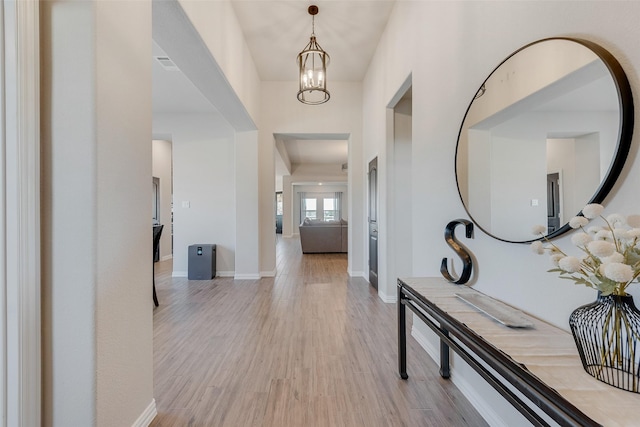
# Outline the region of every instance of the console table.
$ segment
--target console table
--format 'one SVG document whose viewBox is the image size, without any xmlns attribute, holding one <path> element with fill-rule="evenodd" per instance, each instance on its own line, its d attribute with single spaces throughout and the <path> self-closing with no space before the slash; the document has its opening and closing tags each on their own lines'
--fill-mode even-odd
<svg viewBox="0 0 640 427">
<path fill-rule="evenodd" d="M 468 303 L 464 299 L 470 300 L 482 294 L 468 286 L 451 284 L 441 278 L 398 278 L 398 358 L 400 376 L 407 380 L 406 341 L 406 307 L 410 309 L 440 337 L 440 375 L 445 378 L 450 376 L 449 351 L 453 350 L 535 426 L 549 426 L 548 418 L 563 426 L 627 426 L 640 425 L 640 394 L 620 390 L 600 382 L 584 371 L 571 334 L 525 313 L 520 313 L 532 327 L 514 328 L 505 326 Z M 549 417 L 540 416 L 541 411 Z"/>
</svg>

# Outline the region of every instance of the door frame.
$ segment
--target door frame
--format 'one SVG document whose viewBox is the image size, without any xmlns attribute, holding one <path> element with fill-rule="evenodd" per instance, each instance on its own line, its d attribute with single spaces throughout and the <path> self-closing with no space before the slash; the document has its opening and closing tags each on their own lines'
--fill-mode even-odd
<svg viewBox="0 0 640 427">
<path fill-rule="evenodd" d="M 40 262 L 41 256 L 40 233 L 40 119 L 39 1 L 2 0 L 0 4 L 0 20 L 3 24 L 0 34 L 0 130 L 1 138 L 0 161 L 0 318 L 0 427 L 17 425 L 32 426 L 41 425 L 41 392 L 42 388 L 41 361 L 41 309 Z"/>
<path fill-rule="evenodd" d="M 405 252 L 402 256 L 409 256 L 413 265 L 412 255 L 413 251 L 412 243 L 405 241 L 401 243 L 396 232 L 398 218 L 403 215 L 409 209 L 408 217 L 413 218 L 412 208 L 405 206 L 400 208 L 396 202 L 398 192 L 408 190 L 405 188 L 401 189 L 396 185 L 397 175 L 396 132 L 396 108 L 412 89 L 412 73 L 410 72 L 406 77 L 386 106 L 385 131 L 385 154 L 381 162 L 384 169 L 384 191 L 383 198 L 385 202 L 382 214 L 384 218 L 383 233 L 381 237 L 382 247 L 379 251 L 383 254 L 383 258 L 379 261 L 380 274 L 383 278 L 383 288 L 379 293 L 385 302 L 397 302 L 396 287 L 396 281 L 398 277 L 398 248 L 402 247 Z"/>
</svg>

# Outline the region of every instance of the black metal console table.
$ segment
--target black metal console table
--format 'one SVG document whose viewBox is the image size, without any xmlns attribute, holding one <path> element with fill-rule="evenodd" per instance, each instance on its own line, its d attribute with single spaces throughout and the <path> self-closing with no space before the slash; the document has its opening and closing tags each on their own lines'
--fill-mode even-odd
<svg viewBox="0 0 640 427">
<path fill-rule="evenodd" d="M 634 425 L 640 401 L 640 395 L 619 390 L 603 384 L 583 372 L 577 352 L 570 334 L 531 316 L 532 328 L 522 329 L 508 328 L 463 301 L 465 294 L 479 293 L 468 286 L 454 285 L 440 278 L 398 279 L 398 342 L 399 372 L 402 379 L 407 379 L 406 328 L 406 311 L 407 307 L 440 337 L 440 372 L 442 377 L 448 378 L 450 374 L 450 350 L 454 351 L 535 426 L 549 426 L 551 419 L 562 426 L 615 426 Z"/>
</svg>

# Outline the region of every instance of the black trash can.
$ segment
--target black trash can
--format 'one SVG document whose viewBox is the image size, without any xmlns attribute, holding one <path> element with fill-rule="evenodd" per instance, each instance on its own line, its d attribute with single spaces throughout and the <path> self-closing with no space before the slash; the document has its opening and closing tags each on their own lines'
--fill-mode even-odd
<svg viewBox="0 0 640 427">
<path fill-rule="evenodd" d="M 210 280 L 215 277 L 216 269 L 216 244 L 195 244 L 188 247 L 188 280 Z"/>
</svg>

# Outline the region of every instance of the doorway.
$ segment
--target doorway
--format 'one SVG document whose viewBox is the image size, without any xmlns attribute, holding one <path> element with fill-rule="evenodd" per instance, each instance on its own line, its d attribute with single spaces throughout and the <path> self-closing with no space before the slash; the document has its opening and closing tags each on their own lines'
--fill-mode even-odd
<svg viewBox="0 0 640 427">
<path fill-rule="evenodd" d="M 547 233 L 552 233 L 560 228 L 560 200 L 559 193 L 560 189 L 559 182 L 559 173 L 552 173 L 547 175 L 547 200 L 548 228 Z"/>
<path fill-rule="evenodd" d="M 413 149 L 412 138 L 412 78 L 410 74 L 386 106 L 386 152 L 384 180 L 386 187 L 383 206 L 385 217 L 383 227 L 383 244 L 380 269 L 382 277 L 380 292 L 390 301 L 395 301 L 395 284 L 398 277 L 409 276 L 413 275 L 413 213 L 412 155 Z"/>
<path fill-rule="evenodd" d="M 412 89 L 410 86 L 402 95 L 398 102 L 392 108 L 392 127 L 393 131 L 391 143 L 388 148 L 389 158 L 389 179 L 388 202 L 391 208 L 389 216 L 388 245 L 388 276 L 390 283 L 395 283 L 396 277 L 409 276 L 413 274 L 413 267 L 412 250 L 413 244 L 412 213 L 413 206 L 412 183 Z"/>
<path fill-rule="evenodd" d="M 158 250 L 154 256 L 154 261 L 164 261 L 173 258 L 173 148 L 172 135 L 168 134 L 161 135 L 157 135 L 158 139 L 151 140 L 152 148 L 152 221 L 153 225 L 164 225 L 163 231 L 160 240 Z"/>
<path fill-rule="evenodd" d="M 369 200 L 368 207 L 368 214 L 369 268 L 369 282 L 377 291 L 378 287 L 378 211 L 378 187 L 377 164 L 377 156 L 369 163 L 368 174 L 368 196 Z"/>
</svg>

